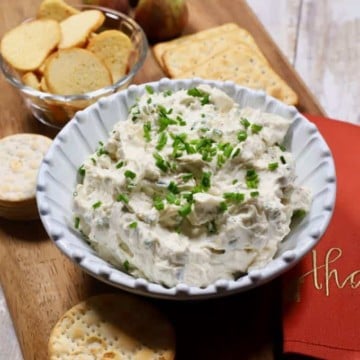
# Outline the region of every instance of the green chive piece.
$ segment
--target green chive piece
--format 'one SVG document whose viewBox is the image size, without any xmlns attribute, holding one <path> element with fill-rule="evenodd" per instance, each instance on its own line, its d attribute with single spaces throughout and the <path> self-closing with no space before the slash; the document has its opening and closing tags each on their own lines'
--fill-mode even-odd
<svg viewBox="0 0 360 360">
<path fill-rule="evenodd" d="M 74 220 L 74 225 L 75 229 L 78 229 L 80 224 L 80 218 L 79 217 L 75 217 Z"/>
<path fill-rule="evenodd" d="M 145 89 L 147 93 L 151 95 L 154 94 L 154 90 L 151 86 L 147 85 L 145 85 Z"/>
<path fill-rule="evenodd" d="M 286 147 L 284 145 L 277 143 L 274 144 L 279 147 L 281 151 L 284 151 L 282 152 L 286 151 Z"/>
<path fill-rule="evenodd" d="M 230 157 L 233 150 L 233 148 L 230 143 L 227 143 L 223 151 L 224 156 L 227 158 L 229 158 Z"/>
<path fill-rule="evenodd" d="M 201 182 L 200 180 L 201 185 L 204 190 L 208 190 L 211 186 L 211 173 L 209 172 L 204 172 L 202 173 Z"/>
<path fill-rule="evenodd" d="M 155 208 L 159 211 L 164 209 L 165 206 L 164 205 L 163 201 L 160 196 L 156 196 L 154 199 L 153 204 Z"/>
<path fill-rule="evenodd" d="M 128 196 L 125 194 L 120 194 L 118 195 L 117 196 L 116 201 L 125 203 L 126 204 L 130 203 L 129 202 Z"/>
<path fill-rule="evenodd" d="M 178 194 L 180 192 L 176 183 L 172 181 L 171 181 L 168 186 L 168 188 L 167 186 L 168 190 L 174 194 Z"/>
<path fill-rule="evenodd" d="M 246 184 L 248 188 L 252 189 L 256 189 L 258 187 L 259 179 L 258 175 L 254 169 L 250 169 L 248 170 L 247 171 L 245 177 Z"/>
<path fill-rule="evenodd" d="M 240 203 L 245 200 L 245 195 L 243 193 L 231 192 L 227 192 L 223 194 L 224 199 L 228 201 Z"/>
<path fill-rule="evenodd" d="M 124 165 L 124 161 L 121 161 L 117 163 L 115 167 L 117 168 L 115 169 L 119 169 Z"/>
<path fill-rule="evenodd" d="M 193 174 L 192 173 L 189 173 L 182 175 L 182 180 L 185 182 L 187 182 L 193 178 Z"/>
<path fill-rule="evenodd" d="M 84 165 L 81 165 L 78 170 L 78 172 L 80 175 L 80 176 L 84 177 L 86 173 L 86 171 L 84 167 Z"/>
<path fill-rule="evenodd" d="M 282 164 L 286 164 L 286 161 L 284 156 L 280 156 L 280 161 L 281 159 Z"/>
<path fill-rule="evenodd" d="M 185 122 L 180 116 L 177 116 L 176 119 L 176 121 L 178 121 L 180 126 L 186 126 L 187 122 L 186 124 L 186 120 Z"/>
<path fill-rule="evenodd" d="M 162 132 L 159 137 L 158 140 L 158 142 L 156 148 L 158 150 L 162 150 L 165 146 L 167 142 L 168 137 L 167 136 L 166 132 Z"/>
<path fill-rule="evenodd" d="M 242 142 L 246 140 L 247 138 L 247 132 L 244 130 L 242 130 L 238 132 L 237 137 L 240 143 L 241 142 Z"/>
<path fill-rule="evenodd" d="M 228 208 L 228 207 L 225 201 L 222 201 L 219 205 L 219 212 L 224 213 Z"/>
<path fill-rule="evenodd" d="M 91 157 L 91 162 L 92 160 L 93 165 L 96 165 L 96 161 L 95 158 Z"/>
<path fill-rule="evenodd" d="M 130 265 L 128 260 L 127 260 L 123 262 L 123 266 L 125 271 L 128 272 L 129 272 L 130 268 Z"/>
<path fill-rule="evenodd" d="M 136 228 L 137 228 L 138 223 L 135 221 L 129 224 L 129 228 L 135 229 Z"/>
<path fill-rule="evenodd" d="M 250 121 L 249 123 L 248 119 L 244 118 L 241 118 L 240 122 L 244 127 L 246 130 L 250 125 Z"/>
<path fill-rule="evenodd" d="M 234 158 L 240 154 L 240 148 L 237 148 L 234 153 L 233 152 L 232 158 Z"/>
<path fill-rule="evenodd" d="M 256 124 L 252 124 L 251 126 L 251 130 L 253 134 L 257 134 L 258 133 L 262 130 L 263 126 L 261 125 Z"/>
<path fill-rule="evenodd" d="M 192 88 L 187 91 L 187 94 L 194 97 L 198 97 L 202 99 L 200 101 L 202 106 L 203 105 L 209 104 L 210 101 L 209 100 L 210 94 L 201 90 L 197 88 Z"/>
<path fill-rule="evenodd" d="M 102 204 L 102 202 L 100 201 L 95 202 L 92 206 L 93 208 L 94 209 L 99 208 Z"/>
<path fill-rule="evenodd" d="M 268 165 L 268 169 L 271 171 L 273 171 L 277 169 L 278 167 L 278 163 L 276 162 L 272 163 L 269 163 Z"/>
<path fill-rule="evenodd" d="M 307 212 L 303 209 L 298 209 L 294 211 L 292 215 L 292 219 L 290 220 L 301 220 L 306 216 Z"/>
<path fill-rule="evenodd" d="M 147 100 L 147 104 L 151 104 L 152 103 L 152 99 L 150 96 Z"/>
<path fill-rule="evenodd" d="M 250 196 L 253 198 L 259 196 L 259 192 L 257 191 L 252 191 L 251 193 L 250 191 Z"/>
<path fill-rule="evenodd" d="M 164 97 L 171 96 L 172 95 L 172 91 L 171 90 L 167 90 L 163 92 L 164 96 Z"/>
<path fill-rule="evenodd" d="M 146 141 L 146 142 L 150 142 L 151 140 L 151 125 L 150 121 L 147 121 L 147 122 L 143 124 L 143 135 Z"/>
<path fill-rule="evenodd" d="M 232 182 L 233 185 L 237 183 L 239 181 L 236 179 L 235 178 Z"/>
<path fill-rule="evenodd" d="M 191 203 L 188 203 L 186 204 L 179 209 L 178 212 L 180 216 L 185 217 L 189 214 L 191 213 Z"/>
<path fill-rule="evenodd" d="M 133 179 L 131 180 L 135 179 L 136 175 L 135 173 L 130 170 L 126 170 L 124 173 L 124 176 L 129 179 Z"/>
<path fill-rule="evenodd" d="M 169 166 L 170 166 L 168 162 L 164 160 L 160 154 L 156 153 L 154 153 L 153 156 L 156 161 L 155 160 L 155 165 L 161 170 L 164 172 L 167 172 L 169 170 Z"/>
<path fill-rule="evenodd" d="M 176 203 L 178 199 L 175 194 L 174 194 L 170 192 L 170 194 L 169 192 L 166 196 L 166 201 L 170 204 L 174 204 Z"/>
</svg>

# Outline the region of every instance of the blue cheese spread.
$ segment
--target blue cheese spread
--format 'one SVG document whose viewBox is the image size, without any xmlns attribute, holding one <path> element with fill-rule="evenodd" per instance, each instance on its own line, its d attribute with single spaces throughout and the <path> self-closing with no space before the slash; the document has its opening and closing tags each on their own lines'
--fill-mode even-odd
<svg viewBox="0 0 360 360">
<path fill-rule="evenodd" d="M 86 237 L 99 256 L 135 276 L 171 287 L 179 283 L 204 287 L 220 279 L 234 279 L 252 269 L 263 267 L 274 257 L 280 243 L 289 232 L 292 215 L 308 211 L 311 199 L 309 190 L 294 185 L 295 175 L 292 155 L 281 145 L 290 125 L 290 121 L 282 117 L 250 108 L 241 108 L 226 94 L 218 89 L 203 85 L 187 90 L 155 92 L 150 87 L 130 110 L 127 119 L 116 124 L 106 143 L 100 143 L 97 151 L 86 160 L 79 170 L 82 180 L 77 186 L 74 201 L 75 225 Z"/>
</svg>

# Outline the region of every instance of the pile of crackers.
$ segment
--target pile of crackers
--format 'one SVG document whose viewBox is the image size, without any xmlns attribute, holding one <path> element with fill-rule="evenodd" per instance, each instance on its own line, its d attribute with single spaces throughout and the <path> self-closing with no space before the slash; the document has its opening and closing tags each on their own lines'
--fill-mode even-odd
<svg viewBox="0 0 360 360">
<path fill-rule="evenodd" d="M 202 31 L 170 41 L 159 43 L 154 46 L 153 51 L 156 58 L 166 75 L 172 78 L 189 78 L 198 77 L 216 80 L 230 80 L 240 85 L 255 89 L 265 90 L 268 94 L 290 105 L 296 105 L 298 101 L 298 96 L 272 68 L 252 37 L 246 30 L 241 28 L 234 23 L 229 23 Z"/>
</svg>

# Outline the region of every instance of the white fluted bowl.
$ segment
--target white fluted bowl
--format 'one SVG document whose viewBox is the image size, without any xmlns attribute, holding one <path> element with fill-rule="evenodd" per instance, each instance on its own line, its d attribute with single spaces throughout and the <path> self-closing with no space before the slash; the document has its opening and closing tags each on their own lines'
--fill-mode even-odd
<svg viewBox="0 0 360 360">
<path fill-rule="evenodd" d="M 232 281 L 220 280 L 204 288 L 180 284 L 172 288 L 167 288 L 140 278 L 135 278 L 117 269 L 99 256 L 73 228 L 72 202 L 74 189 L 77 182 L 77 170 L 87 156 L 96 150 L 99 141 L 106 140 L 115 123 L 127 118 L 128 110 L 135 100 L 145 92 L 145 85 L 131 85 L 128 89 L 101 100 L 80 112 L 58 134 L 44 159 L 39 172 L 37 188 L 37 203 L 42 222 L 47 232 L 58 248 L 85 271 L 100 280 L 127 291 L 153 297 L 173 299 L 194 299 L 216 297 L 247 290 L 267 282 L 278 276 L 293 266 L 317 244 L 330 222 L 335 202 L 336 188 L 336 177 L 334 163 L 330 149 L 315 126 L 304 117 L 293 107 L 288 106 L 262 92 L 252 90 L 238 86 L 231 82 L 206 81 L 201 79 L 183 80 L 162 79 L 158 82 L 148 83 L 157 91 L 186 89 L 205 83 L 223 90 L 242 106 L 249 106 L 280 115 L 293 121 L 285 140 L 286 147 L 292 152 L 296 163 L 296 183 L 310 188 L 312 193 L 312 204 L 309 213 L 303 222 L 291 232 L 282 243 L 274 259 L 266 266 Z"/>
</svg>

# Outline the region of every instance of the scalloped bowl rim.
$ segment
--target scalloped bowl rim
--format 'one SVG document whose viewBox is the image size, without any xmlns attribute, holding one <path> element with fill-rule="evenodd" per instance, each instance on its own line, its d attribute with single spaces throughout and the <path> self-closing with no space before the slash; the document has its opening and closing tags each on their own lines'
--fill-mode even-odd
<svg viewBox="0 0 360 360">
<path fill-rule="evenodd" d="M 72 120 L 68 122 L 55 138 L 41 165 L 38 176 L 36 197 L 41 220 L 50 238 L 62 252 L 83 270 L 97 279 L 123 290 L 151 297 L 178 300 L 188 300 L 212 298 L 248 290 L 270 281 L 295 265 L 317 244 L 329 224 L 334 210 L 336 194 L 336 181 L 335 166 L 330 149 L 315 125 L 308 121 L 295 107 L 287 105 L 267 95 L 263 92 L 242 87 L 230 81 L 225 82 L 205 80 L 199 78 L 175 80 L 164 78 L 159 81 L 138 85 L 131 85 L 126 89 L 100 100 L 83 110 L 78 112 Z M 200 84 L 206 84 L 217 87 L 229 94 L 239 96 L 237 102 L 293 118 L 291 134 L 304 130 L 310 139 L 303 148 L 305 154 L 307 144 L 316 145 L 321 161 L 311 165 L 315 168 L 308 177 L 315 172 L 324 185 L 316 194 L 320 208 L 309 214 L 309 219 L 303 226 L 295 241 L 295 247 L 286 249 L 287 240 L 282 242 L 285 246 L 273 260 L 263 268 L 254 270 L 236 280 L 219 280 L 204 288 L 182 284 L 168 288 L 141 278 L 135 278 L 119 270 L 97 255 L 73 228 L 69 219 L 71 209 L 63 207 L 63 204 L 53 197 L 50 187 L 59 181 L 67 192 L 73 194 L 75 183 L 69 184 L 68 179 L 54 178 L 52 174 L 60 156 L 64 157 L 65 151 L 72 147 L 75 155 L 77 145 L 67 141 L 67 137 L 79 133 L 79 129 L 99 140 L 100 135 L 93 132 L 94 120 L 91 116 L 107 117 L 106 111 L 110 106 L 126 107 L 126 112 L 135 98 L 145 92 L 145 85 L 150 85 L 158 92 L 166 89 L 175 90 Z M 118 120 L 113 120 L 104 128 L 106 121 L 100 121 L 103 137 L 107 135 Z M 81 162 L 73 164 L 73 159 L 67 159 L 71 165 L 70 171 L 75 172 Z M 292 229 L 288 239 L 295 236 Z M 96 150 L 93 148 L 87 155 Z"/>
</svg>

